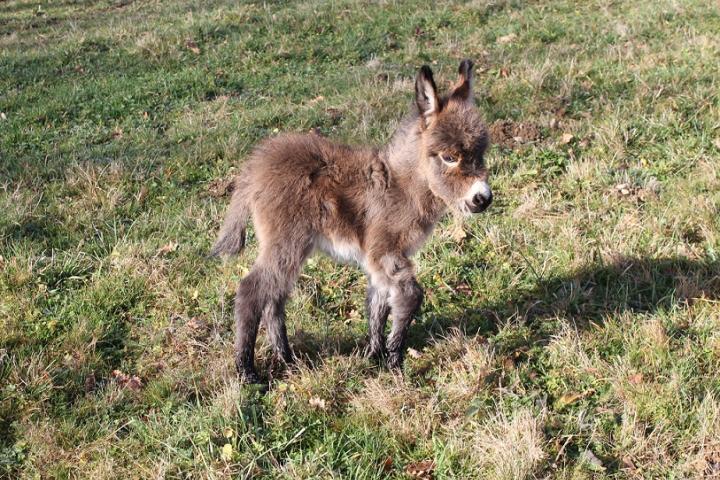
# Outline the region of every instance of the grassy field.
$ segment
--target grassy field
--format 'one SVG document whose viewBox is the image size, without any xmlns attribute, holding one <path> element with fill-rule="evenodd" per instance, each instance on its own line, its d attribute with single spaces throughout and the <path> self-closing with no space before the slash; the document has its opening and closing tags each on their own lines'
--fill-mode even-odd
<svg viewBox="0 0 720 480">
<path fill-rule="evenodd" d="M 720 15 L 717 3 L 698 0 L 600 1 L 363 2 L 347 0 L 310 2 L 9 0 L 0 2 L 0 478 L 696 478 L 720 476 Z M 428 62 L 445 88 L 463 56 L 476 60 L 476 98 L 496 141 L 489 158 L 496 201 L 488 213 L 467 221 L 465 240 L 455 240 L 452 221 L 445 221 L 416 259 L 427 301 L 413 326 L 404 377 L 396 377 L 365 360 L 364 275 L 319 256 L 307 263 L 288 310 L 290 340 L 301 361 L 290 373 L 270 369 L 270 351 L 263 335 L 257 348 L 261 371 L 271 372 L 269 393 L 238 385 L 232 359 L 232 301 L 235 287 L 254 259 L 255 243 L 240 257 L 223 262 L 206 258 L 227 204 L 227 183 L 255 141 L 280 131 L 311 131 L 352 143 L 384 143 L 409 105 L 416 68 Z"/>
</svg>

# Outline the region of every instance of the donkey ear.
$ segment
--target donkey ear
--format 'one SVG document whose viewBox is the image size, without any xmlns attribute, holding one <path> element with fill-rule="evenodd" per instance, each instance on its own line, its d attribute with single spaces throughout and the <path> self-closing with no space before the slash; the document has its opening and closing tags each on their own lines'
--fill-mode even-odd
<svg viewBox="0 0 720 480">
<path fill-rule="evenodd" d="M 439 101 L 432 71 L 427 65 L 423 65 L 419 71 L 416 79 L 415 90 L 416 103 L 422 117 L 426 119 L 432 115 L 438 113 L 439 107 Z"/>
<path fill-rule="evenodd" d="M 456 85 L 451 95 L 451 98 L 463 102 L 472 102 L 473 100 L 472 86 L 473 82 L 473 63 L 471 60 L 465 59 L 460 64 L 458 72 L 459 72 L 459 77 Z"/>
</svg>

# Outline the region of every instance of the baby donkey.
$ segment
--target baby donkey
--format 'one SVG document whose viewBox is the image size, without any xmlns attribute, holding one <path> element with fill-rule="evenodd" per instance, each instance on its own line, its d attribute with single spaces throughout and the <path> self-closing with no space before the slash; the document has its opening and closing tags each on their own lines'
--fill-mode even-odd
<svg viewBox="0 0 720 480">
<path fill-rule="evenodd" d="M 390 369 L 402 367 L 404 346 L 408 328 L 423 299 L 423 292 L 416 279 L 411 257 L 424 243 L 435 225 L 449 208 L 467 215 L 484 211 L 493 202 L 484 157 L 488 144 L 488 132 L 474 104 L 472 89 L 473 63 L 467 59 L 460 63 L 458 81 L 448 94 L 439 97 L 430 67 L 424 65 L 416 75 L 414 111 L 402 122 L 388 144 L 382 148 L 354 147 L 336 143 L 317 135 L 287 134 L 266 139 L 253 150 L 235 181 L 235 188 L 226 218 L 212 251 L 212 255 L 237 253 L 244 247 L 247 222 L 252 218 L 260 251 L 251 271 L 239 284 L 235 301 L 236 338 L 235 347 L 237 370 L 245 382 L 258 383 L 258 377 L 254 365 L 254 351 L 259 324 L 263 320 L 275 353 L 286 363 L 293 359 L 287 337 L 284 312 L 286 301 L 307 257 L 318 249 L 341 261 L 357 263 L 368 275 L 367 305 L 370 337 L 369 354 L 385 360 Z M 392 318 L 392 328 L 386 343 L 383 335 L 389 314 Z"/>
</svg>

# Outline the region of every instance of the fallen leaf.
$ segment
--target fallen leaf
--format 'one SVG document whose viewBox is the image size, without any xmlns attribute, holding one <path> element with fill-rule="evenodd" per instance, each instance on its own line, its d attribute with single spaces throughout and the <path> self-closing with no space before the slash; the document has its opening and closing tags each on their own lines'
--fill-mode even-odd
<svg viewBox="0 0 720 480">
<path fill-rule="evenodd" d="M 574 139 L 574 135 L 570 133 L 565 133 L 561 136 L 560 143 L 564 145 L 568 144 Z"/>
<path fill-rule="evenodd" d="M 197 44 L 194 40 L 190 39 L 189 38 L 186 42 L 186 47 L 195 54 L 200 54 L 200 50 Z"/>
<path fill-rule="evenodd" d="M 407 352 L 409 356 L 415 359 L 418 359 L 422 357 L 422 353 L 412 348 L 408 348 Z"/>
<path fill-rule="evenodd" d="M 207 329 L 208 326 L 206 322 L 201 318 L 196 316 L 197 317 L 192 317 L 187 323 L 188 327 L 194 330 L 203 330 Z"/>
<path fill-rule="evenodd" d="M 7 117 L 5 113 L 4 112 L 0 112 L 0 119 L 5 120 L 7 119 Z"/>
<path fill-rule="evenodd" d="M 514 33 L 510 33 L 510 34 L 498 37 L 497 39 L 497 43 L 502 44 L 507 44 L 513 42 L 517 37 L 518 36 Z"/>
<path fill-rule="evenodd" d="M 221 459 L 227 462 L 231 460 L 232 458 L 233 453 L 233 449 L 232 445 L 233 444 L 227 443 L 222 447 L 221 454 Z"/>
<path fill-rule="evenodd" d="M 318 397 L 312 397 L 309 401 L 310 406 L 321 410 L 326 410 L 327 406 L 325 400 Z"/>
<path fill-rule="evenodd" d="M 234 437 L 235 433 L 233 429 L 230 427 L 226 427 L 223 432 L 224 437 L 226 438 L 230 438 Z"/>
<path fill-rule="evenodd" d="M 510 69 L 505 67 L 504 67 L 500 69 L 500 73 L 501 77 L 505 78 L 509 77 L 510 71 Z"/>
<path fill-rule="evenodd" d="M 208 185 L 207 191 L 210 196 L 219 198 L 230 194 L 234 189 L 235 185 L 234 178 L 222 178 L 216 179 L 210 182 Z"/>
<path fill-rule="evenodd" d="M 127 388 L 134 391 L 140 390 L 142 387 L 142 382 L 138 376 L 132 375 L 128 375 L 117 369 L 112 371 L 111 375 L 116 382 L 120 387 Z"/>
<path fill-rule="evenodd" d="M 383 465 L 383 470 L 384 472 L 388 472 L 392 470 L 394 462 L 392 457 L 389 456 L 384 460 Z"/>
<path fill-rule="evenodd" d="M 140 390 L 142 387 L 142 383 L 139 377 L 138 377 L 134 375 L 129 378 L 129 379 L 126 384 L 126 387 L 134 391 Z"/>
<path fill-rule="evenodd" d="M 643 374 L 641 373 L 636 373 L 628 376 L 628 380 L 631 384 L 635 385 L 639 385 L 643 383 Z"/>
<path fill-rule="evenodd" d="M 176 242 L 172 241 L 159 248 L 156 254 L 158 256 L 163 256 L 176 251 L 180 245 Z"/>
<path fill-rule="evenodd" d="M 325 109 L 326 114 L 327 114 L 332 122 L 337 123 L 343 118 L 343 111 L 339 108 L 333 107 L 329 107 Z"/>
<path fill-rule="evenodd" d="M 405 470 L 408 475 L 414 478 L 425 480 L 429 480 L 433 478 L 434 471 L 436 467 L 435 462 L 431 460 L 422 460 L 424 461 L 410 463 L 406 466 Z"/>
<path fill-rule="evenodd" d="M 559 409 L 573 404 L 595 393 L 595 389 L 590 389 L 580 393 L 567 393 L 561 396 L 558 400 Z"/>
<path fill-rule="evenodd" d="M 624 468 L 632 470 L 637 470 L 637 468 L 632 459 L 632 458 L 628 456 L 624 456 L 622 459 L 622 463 L 624 467 Z"/>
<path fill-rule="evenodd" d="M 94 391 L 96 387 L 96 379 L 94 371 L 89 374 L 88 374 L 85 379 L 84 385 L 85 393 L 89 393 Z"/>
</svg>

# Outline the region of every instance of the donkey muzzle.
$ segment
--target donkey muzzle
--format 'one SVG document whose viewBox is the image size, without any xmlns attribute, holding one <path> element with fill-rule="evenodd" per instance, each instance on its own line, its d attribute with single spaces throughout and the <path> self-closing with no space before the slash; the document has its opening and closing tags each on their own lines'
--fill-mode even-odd
<svg viewBox="0 0 720 480">
<path fill-rule="evenodd" d="M 489 185 L 485 180 L 476 180 L 473 184 L 465 197 L 465 204 L 470 213 L 478 213 L 482 212 L 488 208 L 492 202 L 493 198 L 493 195 Z"/>
<path fill-rule="evenodd" d="M 489 207 L 492 202 L 493 198 L 492 191 L 487 194 L 477 193 L 473 198 L 471 204 L 468 206 L 472 213 L 481 213 Z"/>
</svg>

